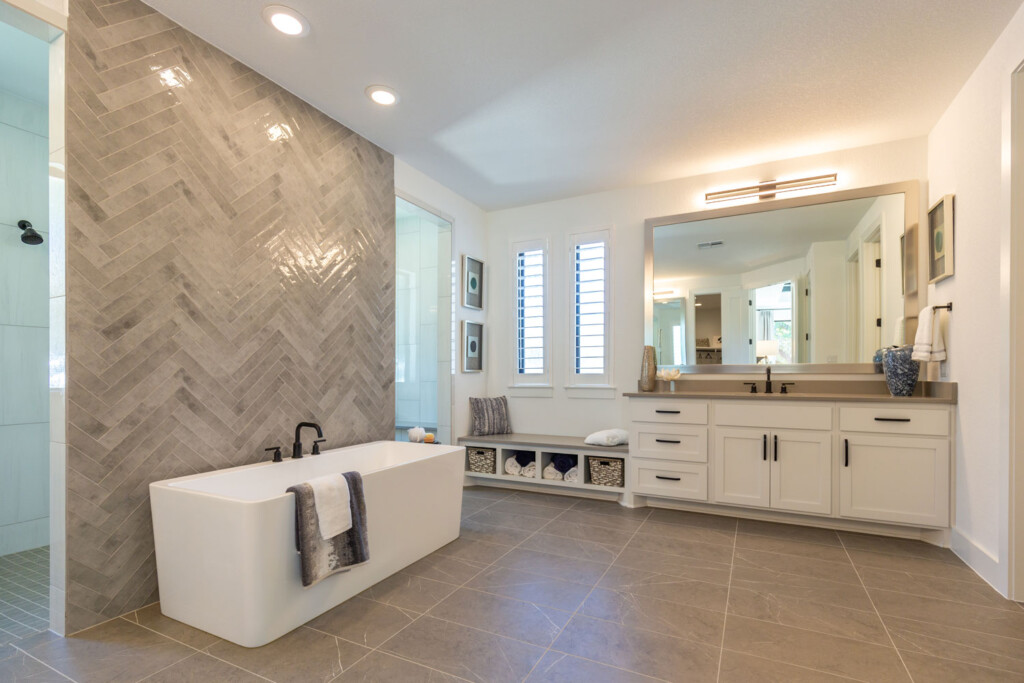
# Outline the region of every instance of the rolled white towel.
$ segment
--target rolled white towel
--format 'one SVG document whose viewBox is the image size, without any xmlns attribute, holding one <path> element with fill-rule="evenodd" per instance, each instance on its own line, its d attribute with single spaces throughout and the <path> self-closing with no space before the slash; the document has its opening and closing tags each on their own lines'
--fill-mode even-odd
<svg viewBox="0 0 1024 683">
<path fill-rule="evenodd" d="M 531 478 L 535 478 L 537 469 L 536 462 L 531 462 L 522 468 L 520 474 L 522 476 Z"/>
<path fill-rule="evenodd" d="M 578 482 L 579 478 L 579 471 L 578 467 L 573 467 L 566 472 L 564 476 L 564 481 L 569 482 Z"/>
<path fill-rule="evenodd" d="M 563 480 L 563 475 L 555 468 L 553 463 L 549 463 L 544 469 L 542 473 L 543 478 L 547 480 Z"/>
<path fill-rule="evenodd" d="M 514 457 L 510 457 L 505 460 L 504 469 L 506 474 L 515 476 L 520 474 L 522 469 Z"/>
</svg>

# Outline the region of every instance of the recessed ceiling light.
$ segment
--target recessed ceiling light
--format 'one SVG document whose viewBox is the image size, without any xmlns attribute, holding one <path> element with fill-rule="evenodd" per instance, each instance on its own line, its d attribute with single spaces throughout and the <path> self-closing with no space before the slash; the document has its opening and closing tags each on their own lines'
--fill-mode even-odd
<svg viewBox="0 0 1024 683">
<path fill-rule="evenodd" d="M 398 95 L 393 89 L 380 85 L 370 85 L 365 91 L 368 97 L 374 102 L 380 105 L 387 106 L 394 105 L 398 100 Z"/>
<path fill-rule="evenodd" d="M 282 5 L 267 5 L 262 12 L 262 16 L 272 27 L 289 36 L 299 36 L 306 35 L 310 28 L 308 21 L 300 13 L 293 9 Z"/>
</svg>

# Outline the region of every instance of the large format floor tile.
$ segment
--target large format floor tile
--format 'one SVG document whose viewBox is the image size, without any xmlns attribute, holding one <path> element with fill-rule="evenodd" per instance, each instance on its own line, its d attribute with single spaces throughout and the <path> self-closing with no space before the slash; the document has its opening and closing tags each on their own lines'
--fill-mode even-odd
<svg viewBox="0 0 1024 683">
<path fill-rule="evenodd" d="M 44 631 L 0 645 L 0 681 L 35 681 L 198 683 L 215 682 L 450 683 L 454 682 L 605 683 L 700 681 L 727 683 L 778 683 L 1024 681 L 1024 608 L 999 596 L 949 551 L 913 541 L 671 510 L 626 508 L 604 501 L 476 487 L 465 490 L 462 537 L 262 648 L 242 648 L 164 616 L 154 604 L 65 640 Z M 0 573 L 0 588 L 18 576 Z"/>
</svg>

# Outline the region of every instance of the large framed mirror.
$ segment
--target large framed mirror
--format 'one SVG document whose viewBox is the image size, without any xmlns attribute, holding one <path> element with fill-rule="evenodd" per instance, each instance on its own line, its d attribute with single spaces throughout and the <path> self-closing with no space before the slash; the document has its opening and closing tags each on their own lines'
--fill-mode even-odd
<svg viewBox="0 0 1024 683">
<path fill-rule="evenodd" d="M 919 183 L 915 181 L 779 200 L 775 199 L 708 211 L 649 219 L 645 223 L 645 341 L 656 348 L 659 368 L 676 368 L 685 373 L 758 372 L 767 364 L 785 372 L 872 373 L 877 349 L 913 340 L 920 293 L 919 242 Z"/>
</svg>

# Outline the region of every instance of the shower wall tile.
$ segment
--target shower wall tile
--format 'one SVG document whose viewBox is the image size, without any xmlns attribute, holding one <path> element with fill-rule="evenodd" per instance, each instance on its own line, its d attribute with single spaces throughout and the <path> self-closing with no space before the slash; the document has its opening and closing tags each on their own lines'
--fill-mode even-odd
<svg viewBox="0 0 1024 683">
<path fill-rule="evenodd" d="M 22 522 L 0 527 L 0 556 L 40 547 L 47 543 L 49 528 L 49 520 L 44 516 L 43 518 Z"/>
<path fill-rule="evenodd" d="M 49 294 L 52 297 L 65 295 L 65 261 L 66 257 L 65 240 L 65 153 L 63 147 L 49 154 L 49 219 L 45 247 L 49 256 Z"/>
<path fill-rule="evenodd" d="M 21 230 L 0 224 L 0 325 L 11 325 L 44 327 L 48 326 L 48 253 L 45 245 L 27 245 L 21 242 Z"/>
<path fill-rule="evenodd" d="M 49 143 L 48 147 L 51 154 L 65 147 L 65 92 L 66 34 L 62 34 L 51 43 L 48 53 L 49 57 L 49 70 L 48 133 Z"/>
<path fill-rule="evenodd" d="M 67 632 L 72 633 L 158 599 L 147 484 L 151 481 L 258 461 L 265 446 L 285 442 L 298 420 L 321 422 L 330 447 L 393 438 L 395 407 L 395 211 L 393 157 L 136 0 L 119 0 L 121 21 L 106 25 L 96 8 L 107 0 L 71 0 L 68 35 L 67 216 Z"/>
<path fill-rule="evenodd" d="M 11 425 L 0 426 L 0 483 L 3 487 L 3 494 L 0 498 L 0 527 L 47 517 L 49 513 L 48 441 L 47 424 Z"/>
<path fill-rule="evenodd" d="M 47 385 L 48 341 L 48 329 L 44 327 L 28 327 L 0 325 L 0 388 L 0 425 L 43 423 L 48 421 L 49 402 Z"/>
<path fill-rule="evenodd" d="M 48 187 L 46 167 L 48 163 L 49 150 L 46 136 L 28 132 L 5 124 L 0 124 L 0 224 L 7 226 L 16 226 L 19 220 L 25 219 L 31 222 L 38 232 L 48 231 Z M 41 109 L 44 120 L 44 132 L 46 109 Z"/>
<path fill-rule="evenodd" d="M 0 124 L 13 127 L 45 138 L 48 133 L 48 115 L 47 108 L 40 103 L 34 102 L 4 90 L 0 90 Z"/>
</svg>

